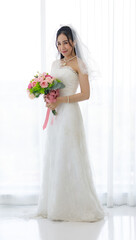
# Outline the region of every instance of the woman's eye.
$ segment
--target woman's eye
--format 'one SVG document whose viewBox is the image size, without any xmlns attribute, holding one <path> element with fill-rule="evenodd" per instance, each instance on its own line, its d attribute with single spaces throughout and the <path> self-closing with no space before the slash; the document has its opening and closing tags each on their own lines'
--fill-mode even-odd
<svg viewBox="0 0 136 240">
<path fill-rule="evenodd" d="M 61 43 L 57 43 L 57 46 L 61 45 Z M 68 44 L 68 42 L 64 42 L 63 44 Z"/>
</svg>

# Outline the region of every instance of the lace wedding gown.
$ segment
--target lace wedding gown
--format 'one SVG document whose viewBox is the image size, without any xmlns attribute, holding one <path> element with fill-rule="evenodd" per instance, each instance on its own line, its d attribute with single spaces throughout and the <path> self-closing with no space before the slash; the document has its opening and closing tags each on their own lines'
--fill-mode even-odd
<svg viewBox="0 0 136 240">
<path fill-rule="evenodd" d="M 78 102 L 74 103 L 62 103 L 56 108 L 57 114 L 55 117 L 53 124 L 51 124 L 53 114 L 50 112 L 49 121 L 47 127 L 44 131 L 46 135 L 45 142 L 45 149 L 42 162 L 41 180 L 37 211 L 32 213 L 29 211 L 17 217 L 28 219 L 33 218 L 46 218 L 51 220 L 74 221 L 79 221 L 94 222 L 103 219 L 108 214 L 100 204 L 95 189 L 92 177 L 86 143 L 84 125 Z M 52 63 L 51 75 L 61 80 L 65 84 L 65 88 L 61 89 L 59 94 L 62 96 L 69 96 L 75 94 L 76 91 L 79 84 L 78 74 L 69 66 L 61 66 L 60 60 L 57 60 Z"/>
<path fill-rule="evenodd" d="M 44 154 L 43 161 L 40 193 L 39 198 L 37 215 L 53 220 L 76 221 L 98 221 L 103 218 L 106 214 L 98 199 L 94 186 L 88 156 L 86 144 L 85 134 L 81 112 L 78 103 L 61 103 L 56 109 L 58 113 L 55 117 L 53 124 L 50 124 L 52 117 L 52 113 L 50 113 L 49 121 L 46 130 L 45 152 Z M 65 84 L 65 88 L 60 90 L 60 96 L 66 96 L 75 94 L 79 83 L 78 74 L 69 66 L 62 67 L 59 60 L 54 61 L 52 66 L 51 75 L 61 80 Z"/>
</svg>

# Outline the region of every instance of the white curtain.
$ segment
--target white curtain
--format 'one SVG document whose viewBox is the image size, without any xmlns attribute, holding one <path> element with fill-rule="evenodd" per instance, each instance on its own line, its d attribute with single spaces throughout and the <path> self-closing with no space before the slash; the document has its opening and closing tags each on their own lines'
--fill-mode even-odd
<svg viewBox="0 0 136 240">
<path fill-rule="evenodd" d="M 39 142 L 40 136 L 39 118 L 40 110 L 39 112 L 40 99 L 36 99 L 33 101 L 28 98 L 26 90 L 29 82 L 33 77 L 36 72 L 41 70 L 41 32 L 40 26 L 41 22 L 40 13 L 40 4 L 39 0 L 20 1 L 16 0 L 0 1 L 0 7 L 1 11 L 0 18 L 1 29 L 0 48 L 0 65 L 1 67 L 0 82 L 1 89 L 0 94 L 0 169 L 0 204 L 22 204 L 31 203 L 31 199 L 37 200 L 37 192 L 39 188 L 39 170 L 40 148 Z M 34 198 L 30 198 L 31 195 Z"/>
<path fill-rule="evenodd" d="M 136 71 L 135 67 L 136 59 L 136 0 L 69 0 L 67 4 L 62 0 L 46 0 L 24 1 L 20 4 L 16 0 L 9 2 L 13 11 L 9 11 L 8 18 L 3 16 L 4 20 L 3 31 L 7 29 L 5 38 L 1 44 L 3 56 L 1 62 L 1 105 L 0 109 L 1 113 L 1 153 L 0 161 L 1 165 L 0 172 L 0 197 L 1 203 L 36 203 L 39 189 L 40 167 L 40 160 L 42 156 L 42 150 L 44 147 L 44 137 L 46 133 L 42 131 L 42 124 L 44 120 L 45 112 L 44 104 L 42 99 L 30 100 L 27 96 L 25 90 L 28 83 L 37 70 L 46 71 L 50 71 L 51 62 L 49 57 L 52 53 L 51 43 L 53 38 L 55 43 L 55 32 L 61 24 L 72 24 L 78 31 L 83 41 L 89 48 L 99 66 L 101 74 L 101 78 L 92 84 L 91 101 L 90 105 L 91 111 L 89 122 L 89 133 L 88 142 L 89 152 L 91 156 L 90 164 L 94 171 L 94 179 L 96 187 L 101 203 L 111 207 L 118 205 L 126 204 L 130 206 L 136 206 L 136 156 L 135 152 L 136 146 L 136 113 L 135 106 L 136 98 L 134 93 L 136 92 Z M 4 7 L 7 12 L 6 3 Z M 23 5 L 24 11 L 21 10 Z"/>
</svg>

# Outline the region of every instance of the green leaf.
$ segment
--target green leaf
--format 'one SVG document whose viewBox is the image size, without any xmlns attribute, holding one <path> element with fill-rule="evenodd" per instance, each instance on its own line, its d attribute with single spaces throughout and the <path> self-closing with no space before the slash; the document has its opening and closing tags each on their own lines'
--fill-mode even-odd
<svg viewBox="0 0 136 240">
<path fill-rule="evenodd" d="M 52 110 L 52 112 L 54 115 L 58 115 L 57 114 L 56 110 Z"/>
<path fill-rule="evenodd" d="M 64 88 L 66 86 L 61 82 L 59 82 L 55 80 L 54 83 L 54 84 L 51 88 L 52 90 Z"/>
</svg>

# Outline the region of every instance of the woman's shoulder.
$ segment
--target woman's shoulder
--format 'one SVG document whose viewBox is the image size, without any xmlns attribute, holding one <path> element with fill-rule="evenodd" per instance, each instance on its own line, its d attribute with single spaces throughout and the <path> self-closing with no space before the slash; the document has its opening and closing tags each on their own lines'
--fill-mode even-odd
<svg viewBox="0 0 136 240">
<path fill-rule="evenodd" d="M 79 74 L 80 73 L 85 73 L 83 74 L 87 73 L 87 67 L 85 63 L 81 58 L 77 57 L 76 60 L 76 68 Z"/>
<path fill-rule="evenodd" d="M 56 64 L 60 62 L 60 59 L 57 59 L 53 61 L 52 64 L 52 65 Z"/>
<path fill-rule="evenodd" d="M 57 66 L 58 66 L 60 60 L 58 59 L 57 59 L 53 61 L 51 65 L 51 72 L 52 70 L 53 69 Z"/>
</svg>

